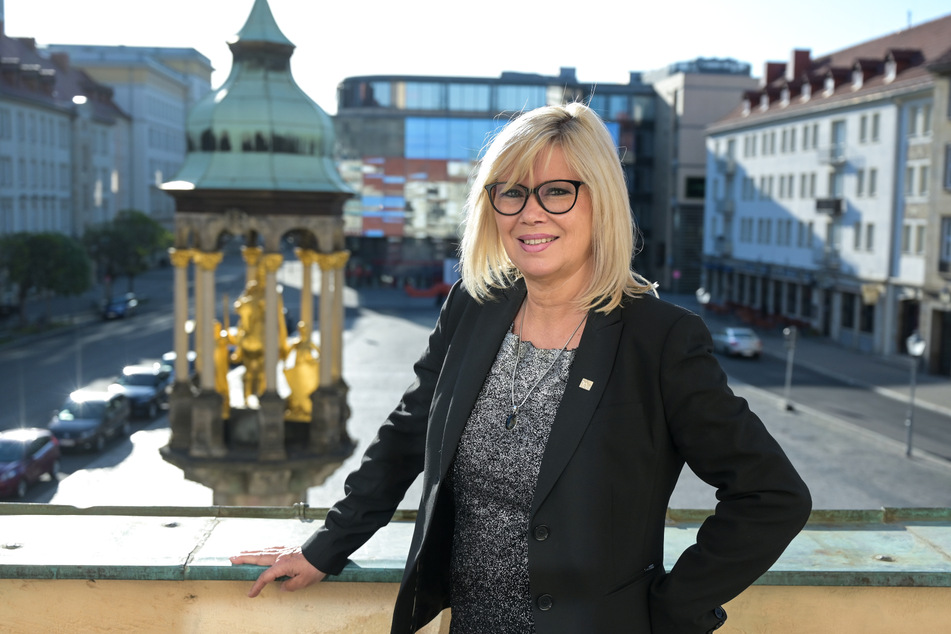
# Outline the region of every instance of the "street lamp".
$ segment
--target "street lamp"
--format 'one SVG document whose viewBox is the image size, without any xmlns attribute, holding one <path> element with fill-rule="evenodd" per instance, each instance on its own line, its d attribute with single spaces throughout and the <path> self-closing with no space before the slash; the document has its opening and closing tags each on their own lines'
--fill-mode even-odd
<svg viewBox="0 0 951 634">
<path fill-rule="evenodd" d="M 706 316 L 706 308 L 711 300 L 711 293 L 704 288 L 705 287 L 701 287 L 696 290 L 695 295 L 697 300 L 701 307 L 701 316 L 705 318 Z"/>
<path fill-rule="evenodd" d="M 790 400 L 790 396 L 793 368 L 793 362 L 798 329 L 794 325 L 783 329 L 784 345 L 787 351 L 787 362 L 785 379 L 784 400 L 784 409 L 788 411 L 793 411 L 794 407 Z"/>
<path fill-rule="evenodd" d="M 906 457 L 912 457 L 912 443 L 914 416 L 914 402 L 917 374 L 917 369 L 920 359 L 923 355 L 926 347 L 926 342 L 916 329 L 906 340 L 907 351 L 911 361 L 911 370 L 909 403 L 907 417 L 905 422 L 907 434 L 906 453 Z"/>
</svg>

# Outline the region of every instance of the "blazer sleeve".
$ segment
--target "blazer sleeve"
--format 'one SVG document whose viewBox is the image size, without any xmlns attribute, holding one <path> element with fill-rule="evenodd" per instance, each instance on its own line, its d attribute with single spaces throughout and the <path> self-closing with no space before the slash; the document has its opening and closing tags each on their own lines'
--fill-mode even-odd
<svg viewBox="0 0 951 634">
<path fill-rule="evenodd" d="M 374 533 L 388 523 L 406 492 L 423 469 L 429 411 L 440 370 L 462 302 L 459 295 L 465 293 L 457 282 L 451 290 L 442 308 L 435 327 L 430 335 L 427 348 L 414 366 L 415 380 L 403 395 L 401 400 L 382 425 L 364 453 L 360 466 L 345 479 L 345 496 L 329 510 L 324 524 L 302 546 L 303 555 L 315 567 L 328 574 L 339 574 L 347 563 L 349 556 L 370 539 Z"/>
<path fill-rule="evenodd" d="M 652 631 L 656 633 L 706 632 L 716 628 L 725 616 L 719 606 L 741 593 L 773 564 L 807 521 L 811 508 L 811 498 L 805 483 L 759 418 L 751 412 L 745 400 L 733 394 L 727 384 L 727 378 L 712 353 L 712 342 L 708 329 L 698 316 L 687 312 L 673 323 L 663 344 L 660 373 L 662 399 L 672 442 L 690 468 L 703 480 L 717 489 L 716 511 L 700 525 L 696 543 L 683 552 L 669 573 L 658 578 L 651 590 Z"/>
</svg>

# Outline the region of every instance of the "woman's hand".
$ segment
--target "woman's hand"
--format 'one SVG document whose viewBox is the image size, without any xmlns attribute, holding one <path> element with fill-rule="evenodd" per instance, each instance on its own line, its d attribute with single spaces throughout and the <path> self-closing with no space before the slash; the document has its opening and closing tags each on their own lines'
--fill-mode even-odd
<svg viewBox="0 0 951 634">
<path fill-rule="evenodd" d="M 244 551 L 239 555 L 230 557 L 231 564 L 249 564 L 270 566 L 257 579 L 248 594 L 251 598 L 256 597 L 268 583 L 283 578 L 280 587 L 282 591 L 296 591 L 323 580 L 326 574 L 317 569 L 304 558 L 300 547 L 287 548 L 283 547 L 273 547 L 255 551 Z"/>
</svg>

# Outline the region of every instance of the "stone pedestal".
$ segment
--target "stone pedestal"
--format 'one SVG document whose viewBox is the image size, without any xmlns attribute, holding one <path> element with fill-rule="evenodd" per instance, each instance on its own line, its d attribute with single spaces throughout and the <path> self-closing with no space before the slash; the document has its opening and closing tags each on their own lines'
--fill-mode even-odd
<svg viewBox="0 0 951 634">
<path fill-rule="evenodd" d="M 191 384 L 187 381 L 175 381 L 168 403 L 168 412 L 170 428 L 170 435 L 169 446 L 175 451 L 187 451 L 191 442 L 192 418 L 192 405 L 194 394 Z"/>
<path fill-rule="evenodd" d="M 312 426 L 310 437 L 310 450 L 316 452 L 336 451 L 340 447 L 349 445 L 351 441 L 346 431 L 346 422 L 350 415 L 350 409 L 347 403 L 348 386 L 342 380 L 333 385 L 327 386 L 321 385 L 312 396 L 313 409 Z"/>
<path fill-rule="evenodd" d="M 267 391 L 259 398 L 260 408 L 259 414 L 260 420 L 259 455 L 261 460 L 282 460 L 286 458 L 285 441 L 285 423 L 284 419 L 285 407 L 284 401 L 275 391 Z"/>
<path fill-rule="evenodd" d="M 226 451 L 224 443 L 224 429 L 222 417 L 222 396 L 214 390 L 203 390 L 193 398 L 190 454 L 197 457 L 225 455 Z"/>
</svg>

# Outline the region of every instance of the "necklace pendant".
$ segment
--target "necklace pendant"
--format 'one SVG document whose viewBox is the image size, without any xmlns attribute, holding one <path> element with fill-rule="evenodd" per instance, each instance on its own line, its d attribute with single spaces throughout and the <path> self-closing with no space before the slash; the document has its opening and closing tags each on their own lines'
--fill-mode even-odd
<svg viewBox="0 0 951 634">
<path fill-rule="evenodd" d="M 512 413 L 507 416 L 505 423 L 505 429 L 511 431 L 516 426 L 517 422 L 517 411 L 513 409 Z"/>
</svg>

